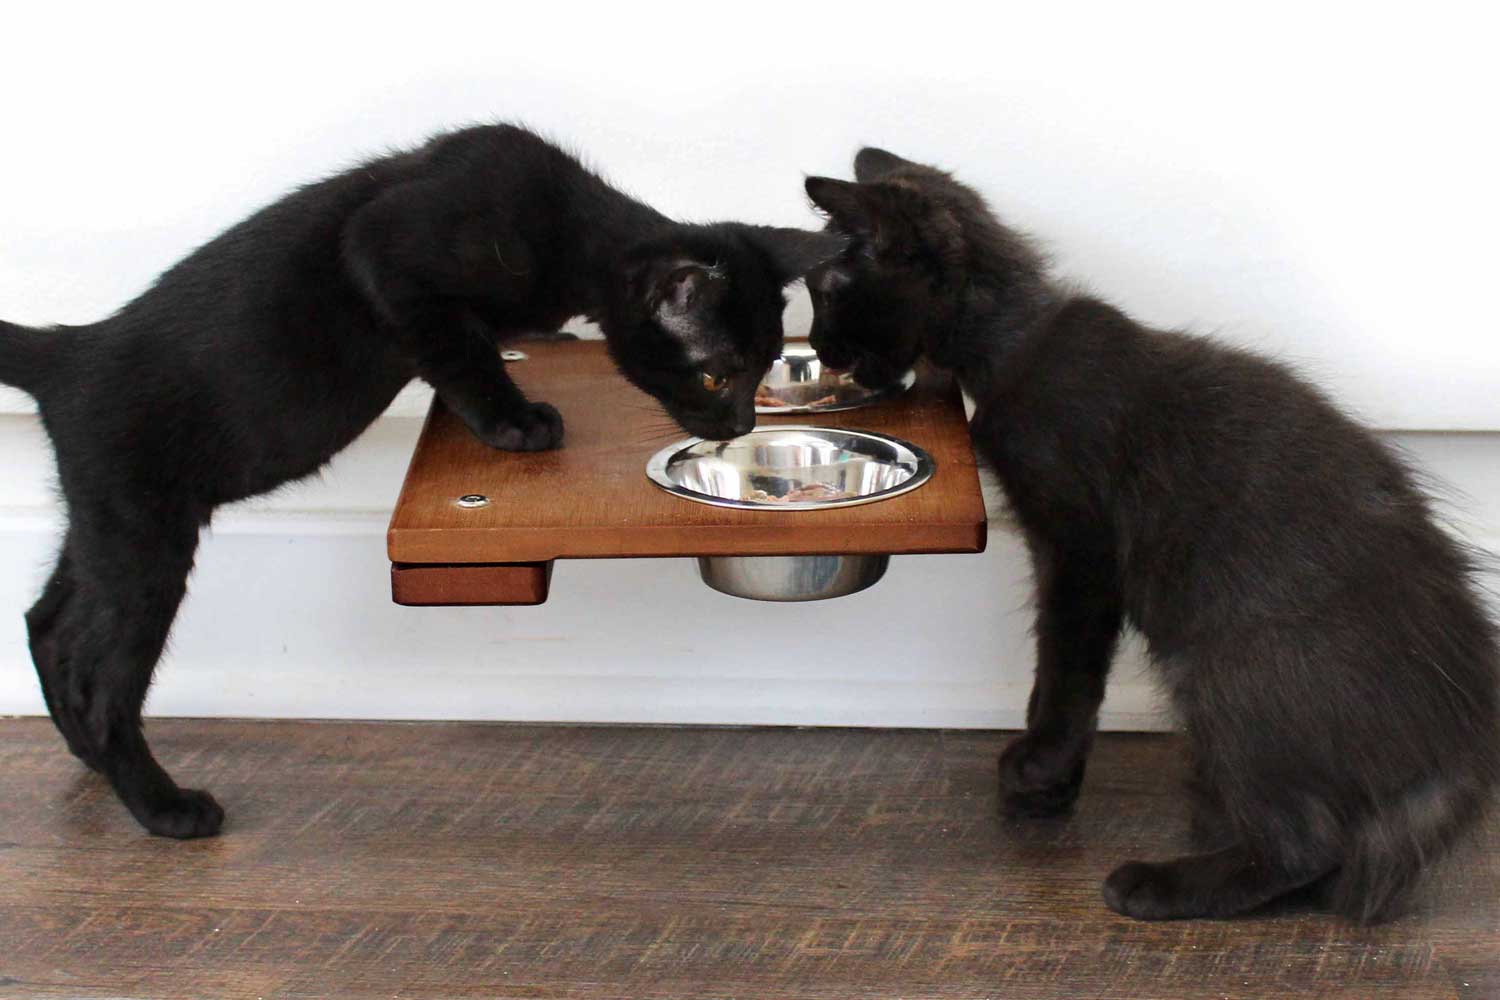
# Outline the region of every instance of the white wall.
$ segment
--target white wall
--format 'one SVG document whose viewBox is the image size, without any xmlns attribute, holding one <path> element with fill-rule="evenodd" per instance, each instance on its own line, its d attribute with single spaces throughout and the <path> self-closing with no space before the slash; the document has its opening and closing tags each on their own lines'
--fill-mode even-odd
<svg viewBox="0 0 1500 1000">
<path fill-rule="evenodd" d="M 519 5 L 475 3 L 195 6 L 160 14 L 148 3 L 92 8 L 36 3 L 8 11 L 0 80 L 0 316 L 23 321 L 86 321 L 113 309 L 189 248 L 293 185 L 452 124 L 498 117 L 523 119 L 583 151 L 624 187 L 685 218 L 739 216 L 783 223 L 810 222 L 799 184 L 803 172 L 844 172 L 857 145 L 870 141 L 951 166 L 979 184 L 1005 214 L 1049 240 L 1063 266 L 1154 323 L 1194 325 L 1309 360 L 1382 427 L 1495 428 L 1500 329 L 1482 304 L 1495 275 L 1494 235 L 1500 228 L 1500 135 L 1493 123 L 1500 78 L 1484 5 L 1431 3 L 1409 8 L 1364 4 L 923 4 L 916 8 L 834 4 L 674 5 Z"/>
<path fill-rule="evenodd" d="M 854 148 L 869 141 L 953 168 L 985 190 L 1001 212 L 1048 241 L 1060 267 L 1154 324 L 1191 326 L 1298 360 L 1375 425 L 1400 431 L 1499 431 L 1500 330 L 1488 305 L 1500 219 L 1494 100 L 1500 81 L 1477 5 L 1428 4 L 1410 14 L 1306 5 L 1036 5 L 1030 10 L 928 3 L 919 8 L 761 3 L 751 9 L 672 5 L 561 6 L 517 16 L 501 4 L 404 5 L 80 9 L 66 4 L 8 12 L 0 89 L 0 317 L 20 322 L 86 322 L 114 310 L 188 249 L 294 185 L 454 123 L 519 118 L 578 149 L 618 183 L 676 216 L 812 224 L 799 185 L 804 172 L 846 173 Z M 701 588 L 687 563 L 562 564 L 550 604 L 539 609 L 407 610 L 388 605 L 381 534 L 422 404 L 411 397 L 336 464 L 327 479 L 228 515 L 208 545 L 152 709 L 168 713 L 979 724 L 1014 722 L 1026 688 L 1024 569 L 1012 538 L 999 528 L 985 556 L 898 559 L 886 581 L 866 595 L 798 609 L 739 603 Z M 52 545 L 47 456 L 23 396 L 0 390 L 0 711 L 39 711 L 19 625 Z M 1500 434 L 1410 434 L 1403 438 L 1470 498 L 1466 520 L 1480 538 L 1500 537 Z M 838 658 L 773 666 L 718 638 L 724 616 L 784 633 L 828 632 Z M 1124 679 L 1110 721 L 1136 725 L 1153 711 L 1150 688 Z M 806 329 L 805 298 L 789 311 L 788 331 Z M 870 623 L 902 620 L 910 627 L 873 633 Z"/>
</svg>

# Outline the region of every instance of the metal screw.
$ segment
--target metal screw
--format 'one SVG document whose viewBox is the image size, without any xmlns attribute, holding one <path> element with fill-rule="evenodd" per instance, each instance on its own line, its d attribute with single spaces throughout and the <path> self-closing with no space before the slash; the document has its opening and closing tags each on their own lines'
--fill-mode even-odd
<svg viewBox="0 0 1500 1000">
<path fill-rule="evenodd" d="M 528 360 L 528 355 L 522 351 L 513 349 L 507 349 L 500 352 L 501 359 L 505 362 L 518 362 Z"/>
<path fill-rule="evenodd" d="M 487 496 L 479 494 L 468 494 L 457 499 L 456 503 L 460 508 L 471 509 L 486 507 L 490 501 Z"/>
</svg>

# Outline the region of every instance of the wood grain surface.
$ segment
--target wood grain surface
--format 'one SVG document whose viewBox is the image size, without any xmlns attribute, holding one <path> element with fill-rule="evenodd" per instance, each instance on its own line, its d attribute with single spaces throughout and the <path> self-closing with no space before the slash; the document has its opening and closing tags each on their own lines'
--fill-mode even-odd
<svg viewBox="0 0 1500 1000">
<path fill-rule="evenodd" d="M 230 814 L 221 838 L 184 844 L 146 837 L 96 778 L 70 757 L 46 720 L 0 720 L 0 998 L 230 998 L 711 998 L 843 1000 L 866 998 L 1429 998 L 1500 997 L 1500 832 L 1493 828 L 1439 869 L 1406 918 L 1368 930 L 1297 908 L 1225 922 L 1137 923 L 1112 915 L 1099 900 L 1099 880 L 1122 859 L 1165 857 L 1185 845 L 1181 745 L 1177 737 L 1101 735 L 1076 815 L 1064 821 L 1007 824 L 994 816 L 994 761 L 1002 736 L 976 732 L 150 721 L 149 737 L 174 775 L 213 789 Z"/>
<path fill-rule="evenodd" d="M 563 558 L 828 553 L 982 552 L 987 520 L 959 393 L 950 379 L 927 372 L 910 393 L 866 408 L 808 417 L 761 417 L 762 424 L 813 423 L 887 433 L 920 445 L 934 456 L 938 470 L 931 481 L 913 492 L 886 501 L 828 511 L 745 511 L 703 505 L 671 496 L 647 481 L 644 467 L 656 450 L 686 437 L 651 398 L 630 386 L 614 369 L 600 341 L 526 344 L 530 359 L 509 367 L 530 398 L 557 405 L 566 422 L 565 446 L 559 450 L 533 454 L 498 453 L 477 441 L 450 412 L 435 403 L 415 451 L 387 535 L 393 563 L 432 564 L 535 562 Z M 474 510 L 457 507 L 456 498 L 470 494 L 487 495 L 491 504 Z"/>
</svg>

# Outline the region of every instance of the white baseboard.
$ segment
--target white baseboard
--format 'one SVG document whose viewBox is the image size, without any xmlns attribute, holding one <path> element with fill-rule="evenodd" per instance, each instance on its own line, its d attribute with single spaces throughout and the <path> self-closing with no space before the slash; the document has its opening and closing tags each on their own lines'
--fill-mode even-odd
<svg viewBox="0 0 1500 1000">
<path fill-rule="evenodd" d="M 983 556 L 899 556 L 880 585 L 847 599 L 804 605 L 774 605 L 728 598 L 703 586 L 690 559 L 559 562 L 549 603 L 535 608 L 400 608 L 390 603 L 381 519 L 350 517 L 333 532 L 320 522 L 309 535 L 290 529 L 217 532 L 205 542 L 187 602 L 147 706 L 156 715 L 891 726 L 1012 727 L 1021 722 L 1030 681 L 1028 586 L 1022 548 L 1008 533 L 997 533 Z M 0 604 L 13 610 L 0 619 L 0 714 L 38 714 L 44 710 L 27 654 L 21 617 L 45 574 L 54 542 L 44 524 L 0 523 L 0 543 L 11 569 L 0 577 Z M 1126 662 L 1112 688 L 1105 725 L 1121 728 L 1161 728 L 1152 690 Z"/>
</svg>

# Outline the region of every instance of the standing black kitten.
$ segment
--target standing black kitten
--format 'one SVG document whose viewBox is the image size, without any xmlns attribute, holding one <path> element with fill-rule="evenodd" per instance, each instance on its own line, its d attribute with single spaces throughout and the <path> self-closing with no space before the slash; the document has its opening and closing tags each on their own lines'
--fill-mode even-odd
<svg viewBox="0 0 1500 1000">
<path fill-rule="evenodd" d="M 57 567 L 27 619 L 31 648 L 49 711 L 74 754 L 105 775 L 138 821 L 153 833 L 185 838 L 217 833 L 224 813 L 208 793 L 181 789 L 154 759 L 142 735 L 140 713 L 150 678 L 185 590 L 201 528 L 220 504 L 258 494 L 313 472 L 364 430 L 414 376 L 423 378 L 480 439 L 497 448 L 530 451 L 559 446 L 564 426 L 554 407 L 527 400 L 506 374 L 496 344 L 510 334 L 550 330 L 579 313 L 598 319 L 622 374 L 651 394 L 690 432 L 709 438 L 731 438 L 754 426 L 754 389 L 781 344 L 782 287 L 841 244 L 831 235 L 730 224 L 679 225 L 607 186 L 567 154 L 520 128 L 497 126 L 462 130 L 301 189 L 228 230 L 164 273 L 155 285 L 112 317 L 89 327 L 40 331 L 0 323 L 0 379 L 34 394 L 55 450 L 70 521 Z"/>
<path fill-rule="evenodd" d="M 1108 304 L 1052 286 L 1036 253 L 992 217 L 978 194 L 939 171 L 869 148 L 855 159 L 856 183 L 812 177 L 807 193 L 854 242 L 846 255 L 808 275 L 817 312 L 811 340 L 824 360 L 878 387 L 923 356 L 955 372 L 977 402 L 972 436 L 1000 477 L 1029 544 L 1039 592 L 1037 666 L 1026 731 L 1000 757 L 1000 807 L 1011 816 L 1064 812 L 1077 796 L 1117 635 L 1127 620 L 1144 635 L 1167 692 L 1186 726 L 1196 779 L 1195 828 L 1205 852 L 1163 863 L 1127 863 L 1110 874 L 1103 892 L 1112 909 L 1137 918 L 1227 917 L 1315 883 L 1336 911 L 1363 922 L 1389 916 L 1422 867 L 1476 820 L 1497 780 L 1497 635 L 1470 582 L 1475 568 L 1460 547 L 1433 523 L 1426 500 L 1396 457 L 1309 385 L 1275 363 L 1203 340 L 1144 328 Z"/>
</svg>

